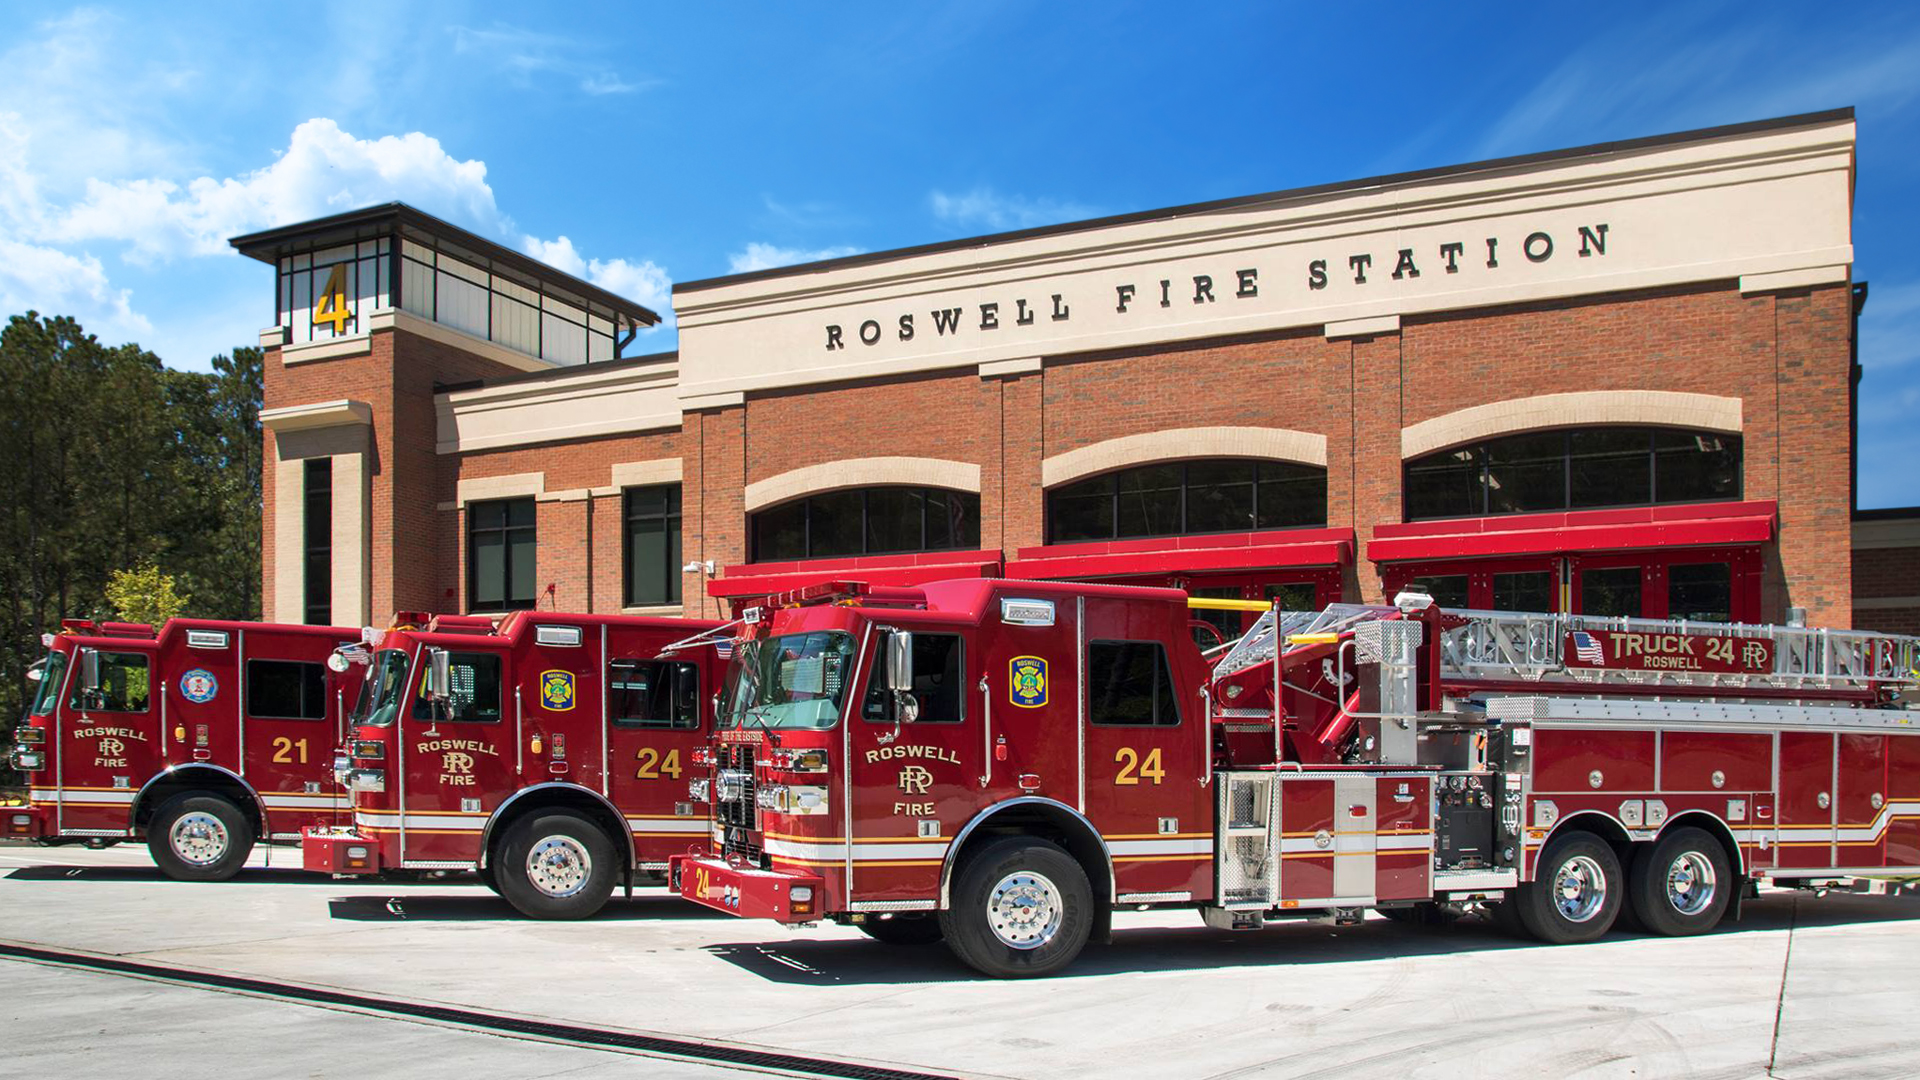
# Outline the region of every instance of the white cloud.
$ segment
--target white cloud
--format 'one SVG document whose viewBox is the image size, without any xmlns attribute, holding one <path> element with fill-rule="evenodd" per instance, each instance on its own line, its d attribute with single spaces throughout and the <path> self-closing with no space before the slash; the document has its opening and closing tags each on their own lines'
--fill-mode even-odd
<svg viewBox="0 0 1920 1080">
<path fill-rule="evenodd" d="M 88 179 L 83 199 L 48 215 L 37 236 L 44 241 L 68 243 L 105 239 L 127 243 L 129 260 L 143 262 L 226 252 L 228 238 L 247 232 L 393 200 L 407 201 L 485 232 L 508 232 L 513 225 L 498 209 L 483 161 L 455 159 L 436 139 L 418 132 L 372 139 L 357 139 L 328 118 L 314 118 L 295 127 L 287 149 L 270 165 L 234 178 L 200 177 L 183 186 L 162 177 L 111 181 Z"/>
<path fill-rule="evenodd" d="M 989 187 L 978 187 L 957 196 L 935 189 L 929 196 L 935 218 L 958 225 L 995 230 L 1022 229 L 1094 217 L 1100 212 L 1095 208 L 1067 200 L 998 194 Z"/>
<path fill-rule="evenodd" d="M 651 261 L 631 262 L 624 259 L 588 260 L 579 254 L 569 237 L 563 235 L 550 241 L 528 236 L 521 241 L 522 251 L 561 271 L 586 280 L 615 294 L 637 302 L 661 314 L 667 323 L 671 322 L 671 278 L 665 270 Z"/>
<path fill-rule="evenodd" d="M 517 86 L 530 87 L 541 76 L 576 77 L 578 89 L 591 96 L 632 93 L 661 84 L 657 79 L 628 80 L 595 59 L 606 47 L 593 42 L 501 24 L 483 29 L 461 26 L 453 26 L 454 51 L 508 73 Z"/>
<path fill-rule="evenodd" d="M 132 310 L 129 290 L 113 288 L 99 261 L 89 255 L 74 255 L 51 248 L 22 243 L 0 237 L 0 315 L 13 315 L 36 309 L 43 315 L 71 315 L 103 341 L 118 342 L 149 334 L 153 327 L 147 319 Z"/>
<path fill-rule="evenodd" d="M 843 257 L 862 253 L 863 249 L 851 246 L 836 246 L 813 250 L 786 248 L 759 242 L 749 242 L 744 251 L 729 254 L 730 273 L 737 274 Z"/>
</svg>

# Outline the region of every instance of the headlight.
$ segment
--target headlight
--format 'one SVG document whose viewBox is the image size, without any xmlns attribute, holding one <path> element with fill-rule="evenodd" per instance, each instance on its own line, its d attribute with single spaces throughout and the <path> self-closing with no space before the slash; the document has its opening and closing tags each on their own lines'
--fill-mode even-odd
<svg viewBox="0 0 1920 1080">
<path fill-rule="evenodd" d="M 689 781 L 689 797 L 692 802 L 711 802 L 711 781 L 707 777 Z"/>
<path fill-rule="evenodd" d="M 352 790 L 374 793 L 385 791 L 385 774 L 383 769 L 355 769 L 348 775 L 347 786 Z"/>
<path fill-rule="evenodd" d="M 370 759 L 384 759 L 384 743 L 376 740 L 355 740 L 351 746 L 351 753 L 354 757 Z"/>
<path fill-rule="evenodd" d="M 795 815 L 823 814 L 828 812 L 828 800 L 826 787 L 812 786 L 767 785 L 760 788 L 756 794 L 756 803 L 760 808 L 780 813 Z"/>
<path fill-rule="evenodd" d="M 810 902 L 813 898 L 813 887 L 805 885 L 797 885 L 790 889 L 789 896 L 792 901 L 803 903 Z"/>
<path fill-rule="evenodd" d="M 44 768 L 44 756 L 41 752 L 16 750 L 12 756 L 14 768 L 20 771 L 37 771 Z"/>
<path fill-rule="evenodd" d="M 812 749 L 780 749 L 773 752 L 770 758 L 770 764 L 775 768 L 787 771 L 798 772 L 825 773 L 828 768 L 828 752 L 820 747 Z"/>
</svg>

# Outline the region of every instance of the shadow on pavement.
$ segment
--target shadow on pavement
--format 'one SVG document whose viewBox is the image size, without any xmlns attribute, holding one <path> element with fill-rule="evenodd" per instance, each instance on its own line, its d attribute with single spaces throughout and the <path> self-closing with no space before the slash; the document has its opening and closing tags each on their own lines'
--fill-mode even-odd
<svg viewBox="0 0 1920 1080">
<path fill-rule="evenodd" d="M 418 922 L 505 921 L 527 921 L 503 899 L 489 892 L 477 892 L 467 895 L 348 896 L 329 899 L 329 916 L 336 920 L 374 922 L 414 921 Z M 589 921 L 620 921 L 643 920 L 674 921 L 692 919 L 726 920 L 732 918 L 672 896 L 638 896 L 626 901 L 617 895 Z"/>
<path fill-rule="evenodd" d="M 288 884 L 328 884 L 328 877 L 303 871 L 266 868 L 245 868 L 228 882 L 183 882 L 170 878 L 156 867 L 124 866 L 80 866 L 51 864 L 18 868 L 3 875 L 8 880 L 35 881 L 73 880 L 80 881 L 149 882 L 184 885 L 259 884 L 281 883 Z"/>
<path fill-rule="evenodd" d="M 1223 932 L 1202 926 L 1116 929 L 1112 945 L 1091 946 L 1060 978 L 1089 977 L 1137 972 L 1194 971 L 1246 966 L 1368 962 L 1408 957 L 1550 947 L 1530 939 L 1509 936 L 1488 922 L 1474 917 L 1442 928 L 1415 927 L 1373 918 L 1356 926 L 1333 927 L 1304 922 L 1277 922 L 1257 931 Z M 964 967 L 944 945 L 898 946 L 869 940 L 794 938 L 786 941 L 712 945 L 709 954 L 772 982 L 810 985 L 925 984 L 985 978 Z M 1883 922 L 1920 921 L 1920 899 L 1847 895 L 1819 897 L 1772 893 L 1745 903 L 1740 921 L 1725 923 L 1715 934 L 1736 934 Z M 1615 941 L 1646 935 L 1616 929 L 1604 940 Z"/>
</svg>

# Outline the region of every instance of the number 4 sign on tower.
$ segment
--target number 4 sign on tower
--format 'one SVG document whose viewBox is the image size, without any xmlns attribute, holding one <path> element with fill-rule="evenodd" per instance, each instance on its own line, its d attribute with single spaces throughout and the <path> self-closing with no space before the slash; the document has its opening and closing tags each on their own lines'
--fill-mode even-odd
<svg viewBox="0 0 1920 1080">
<path fill-rule="evenodd" d="M 346 265 L 342 263 L 334 266 L 313 312 L 312 321 L 314 327 L 331 322 L 335 336 L 344 334 L 344 325 L 354 317 L 345 291 L 345 273 Z"/>
</svg>

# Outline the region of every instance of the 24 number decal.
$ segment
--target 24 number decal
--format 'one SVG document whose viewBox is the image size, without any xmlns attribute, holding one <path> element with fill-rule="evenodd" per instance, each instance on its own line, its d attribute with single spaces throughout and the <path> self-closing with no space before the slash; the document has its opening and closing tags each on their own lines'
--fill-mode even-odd
<svg viewBox="0 0 1920 1080">
<path fill-rule="evenodd" d="M 297 749 L 297 759 L 299 764 L 306 764 L 308 760 L 308 743 L 306 739 L 295 740 L 283 736 L 272 738 L 273 755 L 271 760 L 275 763 L 288 764 L 294 763 L 294 754 Z"/>
<path fill-rule="evenodd" d="M 659 751 L 653 748 L 642 748 L 636 752 L 639 765 L 636 775 L 636 779 L 658 779 L 663 775 L 677 780 L 682 774 L 678 749 L 669 751 L 663 757 Z"/>
<path fill-rule="evenodd" d="M 1121 767 L 1113 782 L 1117 785 L 1138 785 L 1143 777 L 1155 785 L 1160 785 L 1165 777 L 1160 748 L 1151 749 L 1143 759 L 1135 749 L 1123 746 L 1116 752 L 1114 760 Z"/>
</svg>

